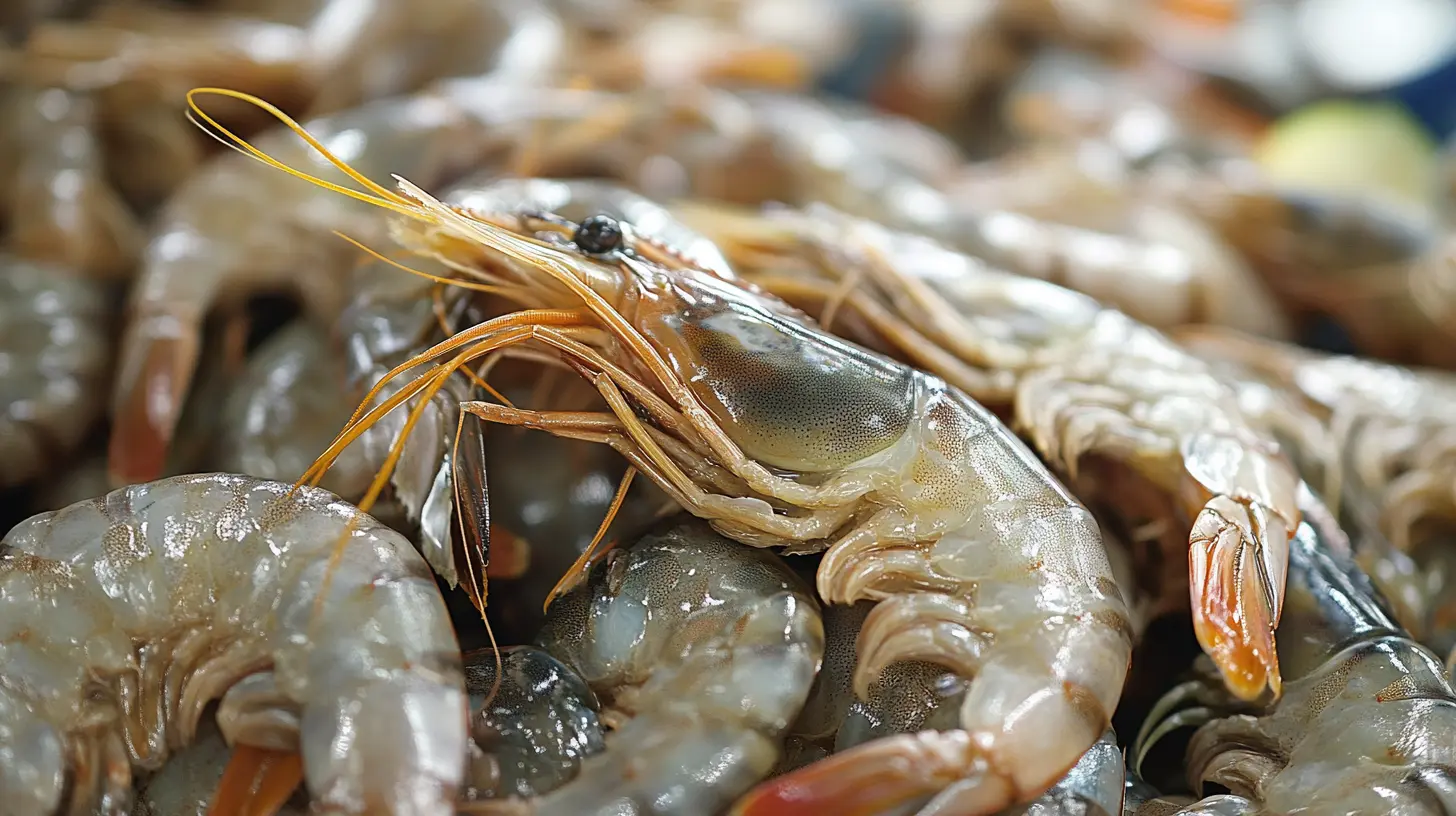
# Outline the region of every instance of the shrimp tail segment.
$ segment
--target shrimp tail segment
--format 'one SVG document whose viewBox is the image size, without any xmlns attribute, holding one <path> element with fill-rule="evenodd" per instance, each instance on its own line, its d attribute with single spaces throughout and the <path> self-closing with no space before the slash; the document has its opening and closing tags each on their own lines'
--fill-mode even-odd
<svg viewBox="0 0 1456 816">
<path fill-rule="evenodd" d="M 189 383 L 200 354 L 196 342 L 183 336 L 164 336 L 157 334 L 146 344 L 145 357 L 135 360 L 123 360 L 121 382 L 128 385 L 121 393 L 114 410 L 116 426 L 111 436 L 108 453 L 109 477 L 114 485 L 123 485 L 149 482 L 161 477 Z M 128 340 L 123 348 L 132 349 L 134 344 Z"/>
<path fill-rule="evenodd" d="M 235 750 L 224 773 L 208 811 L 208 816 L 271 816 L 279 811 L 303 781 L 302 761 L 300 754 L 239 745 Z"/>
<path fill-rule="evenodd" d="M 840 816 L 869 816 L 893 810 L 898 806 L 936 796 L 962 780 L 973 761 L 974 746 L 968 732 L 958 731 L 926 731 L 914 734 L 904 734 L 863 744 L 757 786 L 734 805 L 731 816 L 788 816 L 792 814 L 825 813 Z M 1011 793 L 999 789 L 982 794 L 991 807 L 971 812 L 995 812 Z"/>
</svg>

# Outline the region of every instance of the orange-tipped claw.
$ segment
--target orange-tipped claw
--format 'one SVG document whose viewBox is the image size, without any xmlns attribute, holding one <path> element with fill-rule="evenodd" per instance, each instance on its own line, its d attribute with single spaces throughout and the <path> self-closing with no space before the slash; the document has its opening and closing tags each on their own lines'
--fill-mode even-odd
<svg viewBox="0 0 1456 816">
<path fill-rule="evenodd" d="M 117 404 L 108 453 L 108 471 L 113 484 L 121 485 L 152 481 L 160 477 L 164 471 L 174 432 L 192 376 L 198 353 L 196 344 L 181 337 L 151 337 L 133 377 L 124 369 L 124 390 Z"/>
<path fill-rule="evenodd" d="M 1244 700 L 1260 698 L 1266 686 L 1278 697 L 1282 687 L 1274 635 L 1282 607 L 1288 559 L 1288 538 L 1280 524 L 1257 524 L 1252 509 L 1221 495 L 1208 502 L 1195 523 L 1190 538 L 1189 568 L 1193 621 L 1197 639 L 1221 671 L 1228 689 Z"/>
<path fill-rule="evenodd" d="M 953 731 L 896 735 L 860 745 L 758 785 L 733 805 L 732 816 L 788 816 L 792 814 L 831 814 L 835 816 L 873 816 L 935 795 L 971 771 L 970 740 L 965 732 Z M 993 776 L 979 793 L 985 807 L 971 807 L 973 813 L 997 812 L 1015 801 L 1009 785 Z"/>
<path fill-rule="evenodd" d="M 208 812 L 209 816 L 272 816 L 280 810 L 303 780 L 302 760 L 300 754 L 239 745 L 235 750 L 220 782 Z"/>
</svg>

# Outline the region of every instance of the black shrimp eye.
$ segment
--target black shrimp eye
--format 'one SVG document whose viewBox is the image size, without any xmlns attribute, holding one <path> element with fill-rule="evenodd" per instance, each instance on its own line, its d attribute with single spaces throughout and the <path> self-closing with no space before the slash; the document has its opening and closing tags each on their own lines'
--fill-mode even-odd
<svg viewBox="0 0 1456 816">
<path fill-rule="evenodd" d="M 621 246 L 624 236 L 620 224 L 613 218 L 603 215 L 596 215 L 587 218 L 580 223 L 573 236 L 573 241 L 582 251 L 592 254 L 603 254 L 617 249 Z"/>
</svg>

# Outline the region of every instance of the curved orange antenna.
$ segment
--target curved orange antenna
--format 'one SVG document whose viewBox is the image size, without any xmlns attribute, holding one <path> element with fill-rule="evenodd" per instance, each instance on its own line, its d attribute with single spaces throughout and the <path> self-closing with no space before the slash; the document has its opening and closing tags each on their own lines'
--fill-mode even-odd
<svg viewBox="0 0 1456 816">
<path fill-rule="evenodd" d="M 337 157 L 289 115 L 267 101 L 248 93 L 215 87 L 198 87 L 187 92 L 186 97 L 189 109 L 186 113 L 188 120 L 221 143 L 274 168 L 324 188 L 360 201 L 393 210 L 405 215 L 417 216 L 418 205 L 372 181 Z M 198 95 L 211 94 L 244 101 L 257 107 L 272 115 L 317 151 L 329 162 L 373 194 L 368 195 L 313 176 L 276 160 L 218 122 L 200 108 L 196 100 Z"/>
<path fill-rule="evenodd" d="M 398 365 L 373 386 L 338 436 L 329 447 L 299 480 L 298 484 L 317 481 L 343 450 L 350 443 L 387 413 L 425 385 L 424 381 L 437 374 L 439 364 L 431 371 L 420 375 L 401 391 L 379 406 L 369 408 L 386 384 L 405 371 L 469 344 L 487 341 L 493 333 L 547 325 L 568 327 L 579 324 L 581 315 L 573 310 L 528 310 L 505 315 L 463 331 Z"/>
</svg>

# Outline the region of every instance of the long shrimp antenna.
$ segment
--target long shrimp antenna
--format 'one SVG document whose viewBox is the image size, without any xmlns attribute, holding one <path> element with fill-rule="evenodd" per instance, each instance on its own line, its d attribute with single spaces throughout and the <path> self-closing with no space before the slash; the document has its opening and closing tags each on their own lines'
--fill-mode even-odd
<svg viewBox="0 0 1456 816">
<path fill-rule="evenodd" d="M 602 540 L 621 509 L 637 471 L 635 467 L 629 465 L 619 484 L 606 514 L 589 545 L 563 575 L 549 593 L 543 604 L 543 613 L 548 612 L 551 604 L 561 595 L 569 591 L 577 585 L 595 557 L 595 550 Z"/>
<path fill-rule="evenodd" d="M 198 87 L 187 92 L 186 97 L 189 109 L 186 113 L 188 120 L 220 143 L 269 166 L 329 190 L 363 202 L 386 208 L 407 216 L 418 217 L 419 208 L 417 204 L 369 179 L 334 154 L 300 124 L 287 114 L 269 102 L 248 93 L 215 87 Z M 253 105 L 272 115 L 323 156 L 327 161 L 373 194 L 363 193 L 311 175 L 282 163 L 234 133 L 201 109 L 196 98 L 204 94 L 211 94 L 239 100 Z"/>
<path fill-rule="evenodd" d="M 205 87 L 188 91 L 189 119 L 222 143 L 269 166 L 333 192 L 392 211 L 424 223 L 442 227 L 467 240 L 474 240 L 513 260 L 539 269 L 578 297 L 618 336 L 680 403 L 697 404 L 684 385 L 678 381 L 669 366 L 644 337 L 597 292 L 571 272 L 560 250 L 541 240 L 519 235 L 459 213 L 406 179 L 394 175 L 403 195 L 386 190 L 348 165 L 279 108 L 251 94 L 219 88 Z M 366 194 L 322 179 L 283 164 L 221 125 L 198 107 L 196 96 L 208 93 L 247 102 L 268 113 L 306 141 L 329 162 L 374 194 Z M 196 121 L 201 118 L 211 129 Z"/>
<path fill-rule="evenodd" d="M 349 243 L 376 260 L 408 273 L 439 284 L 492 294 L 508 295 L 512 292 L 509 287 L 464 280 L 438 275 L 414 268 L 389 257 L 342 232 L 335 230 L 333 234 Z"/>
</svg>

